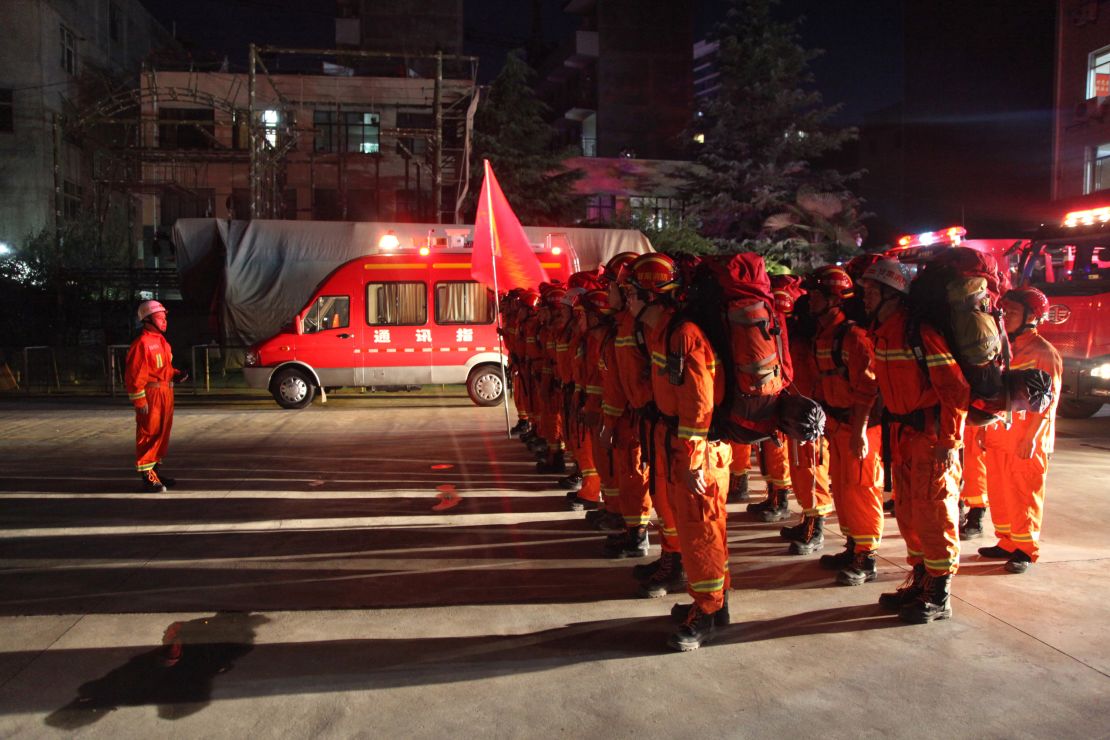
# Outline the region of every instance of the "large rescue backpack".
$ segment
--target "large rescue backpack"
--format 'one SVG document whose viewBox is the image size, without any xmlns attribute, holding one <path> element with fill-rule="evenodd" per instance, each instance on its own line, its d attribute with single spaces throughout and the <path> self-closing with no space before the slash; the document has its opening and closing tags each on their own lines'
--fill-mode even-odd
<svg viewBox="0 0 1110 740">
<path fill-rule="evenodd" d="M 921 323 L 928 322 L 943 335 L 970 388 L 971 401 L 967 420 L 972 426 L 989 424 L 999 420 L 1010 411 L 1023 408 L 1041 412 L 1051 401 L 1051 381 L 1043 371 L 1030 370 L 1014 371 L 1009 368 L 1010 351 L 998 303 L 1000 294 L 999 275 L 982 252 L 966 247 L 954 247 L 940 253 L 922 266 L 911 284 L 908 303 L 910 311 L 907 339 L 927 378 L 928 370 L 920 329 Z"/>
</svg>

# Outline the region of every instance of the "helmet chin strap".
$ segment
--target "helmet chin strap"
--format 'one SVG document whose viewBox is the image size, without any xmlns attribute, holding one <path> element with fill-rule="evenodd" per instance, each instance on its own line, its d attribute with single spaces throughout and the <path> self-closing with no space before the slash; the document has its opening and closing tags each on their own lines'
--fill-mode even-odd
<svg viewBox="0 0 1110 740">
<path fill-rule="evenodd" d="M 1023 308 L 1022 324 L 1018 327 L 1016 331 L 1007 334 L 1008 339 L 1012 341 L 1022 334 L 1029 330 L 1036 328 L 1036 324 L 1028 321 L 1029 315 L 1029 311 L 1027 308 Z"/>
<path fill-rule="evenodd" d="M 867 312 L 867 318 L 870 324 L 874 324 L 878 321 L 878 317 L 886 303 L 897 298 L 895 294 L 890 293 L 884 288 L 882 292 L 883 297 L 872 312 Z"/>
<path fill-rule="evenodd" d="M 160 333 L 164 333 L 162 331 L 155 323 L 152 319 L 152 316 L 149 316 L 143 319 L 143 323 Z"/>
</svg>

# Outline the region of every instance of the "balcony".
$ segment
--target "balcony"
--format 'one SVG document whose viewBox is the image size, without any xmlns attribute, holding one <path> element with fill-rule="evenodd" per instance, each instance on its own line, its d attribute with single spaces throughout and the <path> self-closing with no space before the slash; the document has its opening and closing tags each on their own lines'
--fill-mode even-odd
<svg viewBox="0 0 1110 740">
<path fill-rule="evenodd" d="M 578 30 L 576 35 L 573 49 L 564 61 L 564 66 L 579 68 L 585 68 L 598 59 L 599 48 L 598 31 L 586 31 Z"/>
</svg>

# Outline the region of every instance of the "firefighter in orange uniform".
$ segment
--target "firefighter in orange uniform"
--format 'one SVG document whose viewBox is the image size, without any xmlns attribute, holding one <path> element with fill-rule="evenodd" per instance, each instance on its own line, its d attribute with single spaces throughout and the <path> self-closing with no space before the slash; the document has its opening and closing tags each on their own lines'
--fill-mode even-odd
<svg viewBox="0 0 1110 740">
<path fill-rule="evenodd" d="M 652 394 L 661 419 L 656 428 L 656 464 L 662 467 L 655 475 L 666 483 L 664 492 L 676 524 L 692 605 L 676 605 L 671 614 L 682 622 L 667 644 L 680 652 L 696 649 L 713 637 L 717 627 L 728 623 L 727 594 L 730 584 L 727 543 L 726 506 L 731 449 L 727 442 L 709 440 L 714 408 L 725 400 L 724 371 L 718 367 L 717 356 L 705 335 L 695 323 L 674 319 L 677 307 L 672 297 L 680 282 L 673 261 L 661 254 L 649 254 L 637 260 L 633 268 L 633 281 L 649 303 L 641 318 L 647 328 L 647 343 L 652 359 Z M 663 572 L 663 566 L 646 585 L 651 586 Z"/>
<path fill-rule="evenodd" d="M 809 310 L 818 320 L 818 333 L 814 344 L 819 380 L 817 396 L 826 412 L 825 434 L 829 444 L 829 467 L 833 500 L 841 529 L 848 539 L 848 545 L 842 554 L 822 558 L 822 566 L 839 570 L 836 581 L 850 587 L 877 579 L 876 554 L 883 532 L 883 476 L 881 464 L 881 430 L 878 418 L 872 418 L 878 395 L 878 384 L 874 369 L 874 348 L 866 330 L 848 319 L 844 310 L 844 302 L 854 296 L 854 284 L 848 273 L 838 266 L 825 266 L 816 270 L 810 278 Z"/>
<path fill-rule="evenodd" d="M 802 520 L 796 526 L 784 527 L 780 530 L 780 536 L 789 542 L 789 554 L 808 555 L 824 547 L 824 519 L 833 509 L 830 490 L 828 441 L 822 436 L 813 442 L 788 441 L 789 469 L 796 498 L 802 509 Z M 813 346 L 813 322 L 806 309 L 804 315 L 794 316 L 796 303 L 806 292 L 801 286 L 801 279 L 794 275 L 774 275 L 771 279 L 776 311 L 789 319 L 788 346 L 791 363 L 792 388 L 803 395 L 812 398 L 816 396 L 818 373 Z"/>
<path fill-rule="evenodd" d="M 961 493 L 961 503 L 964 510 L 960 524 L 960 540 L 969 540 L 981 537 L 983 530 L 983 518 L 989 503 L 988 500 L 987 465 L 983 439 L 984 429 L 980 427 L 969 426 L 966 431 L 964 451 L 963 482 Z"/>
<path fill-rule="evenodd" d="M 543 423 L 542 437 L 547 441 L 547 447 L 536 454 L 540 459 L 536 467 L 538 474 L 566 473 L 565 448 L 565 423 L 561 401 L 562 397 L 556 372 L 557 359 L 556 354 L 557 336 L 565 327 L 568 315 L 559 309 L 566 290 L 560 286 L 551 284 L 541 284 L 541 294 L 543 298 L 543 306 L 539 313 L 540 321 L 536 341 L 539 401 L 542 405 L 541 419 Z"/>
<path fill-rule="evenodd" d="M 1053 401 L 1043 413 L 1037 414 L 1030 411 L 1016 411 L 1010 429 L 996 423 L 984 430 L 991 515 L 999 542 L 995 546 L 980 548 L 978 553 L 985 558 L 1007 558 L 1006 571 L 1023 574 L 1038 559 L 1040 533 L 1043 519 L 1046 477 L 1049 458 L 1053 451 L 1055 411 L 1061 389 L 1062 375 L 1062 360 L 1056 349 L 1037 332 L 1037 326 L 1048 314 L 1048 300 L 1042 292 L 1033 288 L 1017 288 L 1006 293 L 1001 302 L 1012 350 L 1011 369 L 1040 369 L 1052 379 Z"/>
<path fill-rule="evenodd" d="M 643 334 L 639 329 L 638 312 L 632 309 L 628 297 L 634 290 L 631 283 L 632 265 L 640 255 L 628 252 L 616 255 L 607 263 L 605 274 L 610 305 L 618 308 L 615 332 L 611 348 L 604 346 L 600 362 L 606 366 L 603 375 L 603 436 L 613 451 L 622 512 L 626 531 L 623 536 L 610 539 L 606 544 L 606 555 L 615 558 L 644 557 L 649 551 L 648 528 L 651 518 L 652 500 L 647 462 L 649 455 L 641 446 L 649 422 L 642 412 L 651 406 L 650 361 L 645 348 L 640 347 L 637 336 Z M 652 574 L 651 566 L 639 566 L 641 571 L 634 571 L 634 576 L 642 580 Z M 678 552 L 677 532 L 671 538 L 670 549 Z"/>
<path fill-rule="evenodd" d="M 904 301 L 909 292 L 910 276 L 906 267 L 893 259 L 882 259 L 867 268 L 861 280 L 865 307 L 874 320 L 875 371 L 887 416 L 891 422 L 892 472 L 898 497 L 897 522 L 907 547 L 907 562 L 914 567 L 903 586 L 894 592 L 882 594 L 878 603 L 886 609 L 898 610 L 900 619 L 912 623 L 926 623 L 951 617 L 950 588 L 959 563 L 958 512 L 961 446 L 970 397 L 968 384 L 942 335 L 926 322 L 919 325 L 923 369 L 915 352 L 915 338 Z"/>
<path fill-rule="evenodd" d="M 172 426 L 174 407 L 173 382 L 187 379 L 187 374 L 173 369 L 171 347 L 164 335 L 167 328 L 166 310 L 159 301 L 147 300 L 139 305 L 137 314 L 142 326 L 139 336 L 132 343 L 126 359 L 125 384 L 136 413 L 136 468 L 142 480 L 141 488 L 142 492 L 162 492 L 175 484 L 176 480 L 163 474 L 160 467 L 168 445 Z"/>
<path fill-rule="evenodd" d="M 590 520 L 595 528 L 623 532 L 624 524 L 617 480 L 615 455 L 610 445 L 600 435 L 602 423 L 604 384 L 602 358 L 604 344 L 611 344 L 615 332 L 614 311 L 609 302 L 607 289 L 596 288 L 585 291 L 580 300 L 586 311 L 587 332 L 579 346 L 575 367 L 581 371 L 580 379 L 585 389 L 585 402 L 582 415 L 584 431 L 600 481 L 600 488 L 603 506 Z"/>
</svg>

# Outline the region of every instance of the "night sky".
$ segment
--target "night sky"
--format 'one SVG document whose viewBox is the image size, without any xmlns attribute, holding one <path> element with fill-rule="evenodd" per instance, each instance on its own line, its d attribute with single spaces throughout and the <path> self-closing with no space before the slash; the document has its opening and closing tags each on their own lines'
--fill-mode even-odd
<svg viewBox="0 0 1110 740">
<path fill-rule="evenodd" d="M 828 103 L 843 102 L 839 123 L 859 123 L 866 113 L 898 101 L 901 95 L 902 55 L 901 0 L 854 0 L 845 3 L 822 0 L 784 0 L 780 9 L 784 17 L 806 17 L 801 29 L 806 46 L 827 52 L 813 64 L 818 86 Z M 228 57 L 234 68 L 245 64 L 247 45 L 252 41 L 274 45 L 332 48 L 334 44 L 335 0 L 142 0 L 150 12 L 192 50 L 198 60 L 211 61 Z M 526 45 L 531 27 L 529 0 L 465 0 L 465 52 L 480 57 L 480 78 L 485 83 L 495 76 L 507 50 Z M 543 39 L 552 45 L 575 29 L 577 19 L 561 11 L 563 0 L 543 0 Z M 725 0 L 703 0 L 696 24 L 696 36 L 704 36 L 724 14 Z"/>
</svg>

